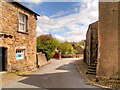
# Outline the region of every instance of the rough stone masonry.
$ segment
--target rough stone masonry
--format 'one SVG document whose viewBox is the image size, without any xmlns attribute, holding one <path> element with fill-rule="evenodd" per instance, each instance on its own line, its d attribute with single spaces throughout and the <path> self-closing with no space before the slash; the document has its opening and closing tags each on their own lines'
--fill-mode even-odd
<svg viewBox="0 0 120 90">
<path fill-rule="evenodd" d="M 98 59 L 97 72 L 97 76 L 107 78 L 120 78 L 120 57 L 119 59 L 120 55 L 119 56 L 120 49 L 119 40 L 120 40 L 119 36 L 120 32 L 120 2 L 99 2 L 99 20 L 98 29 L 99 27 L 98 32 Z"/>
<path fill-rule="evenodd" d="M 85 62 L 89 65 L 94 64 L 97 60 L 97 55 L 98 51 L 97 53 L 98 45 L 98 22 L 99 21 L 95 22 L 89 25 L 89 27 L 86 35 L 86 39 L 85 52 L 84 56 L 86 57 Z"/>
<path fill-rule="evenodd" d="M 4 47 L 6 49 L 6 53 L 4 53 L 6 57 L 6 63 L 5 61 L 6 70 L 9 71 L 15 71 L 34 70 L 36 67 L 36 20 L 37 14 L 32 11 L 26 7 L 20 4 L 21 3 L 11 2 L 7 2 L 3 0 L 0 2 L 1 6 L 0 6 L 2 14 L 1 16 L 0 14 L 0 23 L 2 27 L 0 30 L 0 46 L 2 49 L 2 51 Z M 18 24 L 19 20 L 18 14 L 20 13 L 25 14 L 27 17 L 27 31 L 25 32 L 18 32 L 19 26 Z M 20 49 L 24 49 L 24 58 L 22 59 L 16 59 L 16 51 L 17 49 L 22 50 Z"/>
</svg>

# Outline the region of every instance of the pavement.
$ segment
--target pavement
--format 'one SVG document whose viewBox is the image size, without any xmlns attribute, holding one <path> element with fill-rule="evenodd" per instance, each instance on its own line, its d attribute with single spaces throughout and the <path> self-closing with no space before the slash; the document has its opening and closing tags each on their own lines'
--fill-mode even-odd
<svg viewBox="0 0 120 90">
<path fill-rule="evenodd" d="M 58 60 L 52 59 L 50 60 L 50 64 L 48 64 L 38 69 L 38 70 L 31 74 L 25 75 L 23 75 L 23 78 L 22 78 L 10 83 L 11 84 L 3 85 L 2 88 L 41 88 L 42 90 L 46 88 L 97 88 L 99 87 L 88 85 L 87 86 L 84 79 L 76 69 L 75 62 L 77 60 L 82 60 L 82 57 L 81 59 L 79 58 L 63 58 L 65 59 Z"/>
</svg>

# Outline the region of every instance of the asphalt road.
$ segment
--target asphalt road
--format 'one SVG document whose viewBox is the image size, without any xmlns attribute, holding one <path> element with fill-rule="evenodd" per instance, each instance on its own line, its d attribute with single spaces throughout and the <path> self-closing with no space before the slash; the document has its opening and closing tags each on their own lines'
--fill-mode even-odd
<svg viewBox="0 0 120 90">
<path fill-rule="evenodd" d="M 28 75 L 26 75 L 22 78 L 7 85 L 3 86 L 3 88 L 97 88 L 97 87 L 89 85 L 87 85 L 85 84 L 85 80 L 83 78 L 80 74 L 79 71 L 78 73 L 75 67 L 75 60 L 78 60 L 78 57 L 77 59 L 75 58 L 65 58 L 67 59 L 58 60 L 52 59 L 49 64 L 38 69 L 37 71 L 32 74 Z"/>
</svg>

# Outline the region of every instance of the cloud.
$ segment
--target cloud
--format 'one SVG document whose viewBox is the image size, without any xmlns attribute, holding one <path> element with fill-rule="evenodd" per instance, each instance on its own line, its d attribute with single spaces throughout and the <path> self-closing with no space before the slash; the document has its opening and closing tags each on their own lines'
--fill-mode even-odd
<svg viewBox="0 0 120 90">
<path fill-rule="evenodd" d="M 48 31 L 52 29 L 54 31 L 56 31 L 60 29 L 61 28 L 63 27 L 54 19 L 52 19 L 46 16 L 40 16 L 39 18 L 38 16 L 37 26 L 38 26 L 44 31 L 46 31 L 47 28 L 47 32 Z"/>
<path fill-rule="evenodd" d="M 55 14 L 49 17 L 52 18 L 60 17 L 73 13 L 77 13 L 78 12 L 78 8 L 74 8 L 73 10 L 67 11 L 60 11 Z"/>
<path fill-rule="evenodd" d="M 28 2 L 30 4 L 39 4 L 43 2 L 43 0 L 18 0 L 16 1 L 23 2 Z"/>
<path fill-rule="evenodd" d="M 65 13 L 64 11 L 61 11 L 57 13 L 49 17 L 52 17 L 50 18 L 58 17 L 66 14 Z"/>
<path fill-rule="evenodd" d="M 51 17 L 46 16 L 42 16 L 38 18 L 38 22 L 37 25 L 42 31 L 43 35 L 45 33 L 55 32 L 59 32 L 58 33 L 54 35 L 56 37 L 62 40 L 63 42 L 63 40 L 72 41 L 79 41 L 83 39 L 85 39 L 87 30 L 89 25 L 90 24 L 98 20 L 98 4 L 97 0 L 89 0 L 89 3 L 88 1 L 86 2 L 75 4 L 77 5 L 81 5 L 80 8 L 75 8 L 76 12 L 66 15 L 63 14 L 65 14 L 64 11 L 62 11 L 58 13 L 57 13 Z M 65 29 L 67 28 L 68 30 L 69 31 L 62 34 L 59 34 Z M 39 29 L 37 32 L 40 33 Z M 57 17 L 58 18 L 53 18 L 53 17 Z"/>
<path fill-rule="evenodd" d="M 57 35 L 53 35 L 53 37 L 54 37 L 58 40 L 62 42 L 66 41 L 65 40 L 62 36 Z"/>
<path fill-rule="evenodd" d="M 39 36 L 45 33 L 44 31 L 43 33 L 43 31 L 38 25 L 36 29 L 37 33 L 36 32 L 37 36 Z"/>
</svg>

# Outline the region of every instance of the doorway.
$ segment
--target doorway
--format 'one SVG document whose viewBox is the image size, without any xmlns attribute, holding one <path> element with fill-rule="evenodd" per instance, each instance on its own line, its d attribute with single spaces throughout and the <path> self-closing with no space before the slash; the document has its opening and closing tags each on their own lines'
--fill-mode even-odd
<svg viewBox="0 0 120 90">
<path fill-rule="evenodd" d="M 0 48 L 0 73 L 2 71 L 6 71 L 7 69 L 7 48 L 1 47 Z"/>
</svg>

